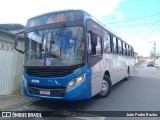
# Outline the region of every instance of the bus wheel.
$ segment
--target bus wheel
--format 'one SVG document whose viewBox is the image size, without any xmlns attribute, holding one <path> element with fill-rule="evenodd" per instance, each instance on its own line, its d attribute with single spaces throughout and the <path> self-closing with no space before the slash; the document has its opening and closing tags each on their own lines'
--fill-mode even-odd
<svg viewBox="0 0 160 120">
<path fill-rule="evenodd" d="M 99 98 L 107 97 L 109 94 L 111 90 L 111 85 L 112 87 L 110 77 L 108 76 L 104 76 L 102 83 L 102 90 L 98 95 Z"/>
</svg>

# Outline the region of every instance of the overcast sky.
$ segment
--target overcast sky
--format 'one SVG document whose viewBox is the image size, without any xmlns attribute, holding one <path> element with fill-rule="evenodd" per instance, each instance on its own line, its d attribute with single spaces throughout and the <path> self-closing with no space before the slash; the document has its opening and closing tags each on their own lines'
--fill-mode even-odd
<svg viewBox="0 0 160 120">
<path fill-rule="evenodd" d="M 139 54 L 146 55 L 152 50 L 153 44 L 152 42 L 149 43 L 148 41 L 155 41 L 157 44 L 157 51 L 160 51 L 160 15 L 160 10 L 159 6 L 160 4 L 160 0 L 2 0 L 0 6 L 0 13 L 1 17 L 0 20 L 0 24 L 11 23 L 19 23 L 25 25 L 27 20 L 28 19 L 34 16 L 48 12 L 67 9 L 81 9 L 85 10 L 101 21 L 103 23 L 119 35 L 132 45 Z"/>
</svg>

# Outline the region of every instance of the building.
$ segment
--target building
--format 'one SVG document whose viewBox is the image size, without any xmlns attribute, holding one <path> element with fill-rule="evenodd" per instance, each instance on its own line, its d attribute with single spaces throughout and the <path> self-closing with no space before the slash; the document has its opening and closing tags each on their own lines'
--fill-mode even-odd
<svg viewBox="0 0 160 120">
<path fill-rule="evenodd" d="M 14 38 L 15 38 L 14 34 L 19 31 L 25 28 L 23 26 L 19 24 L 0 24 L 0 95 L 3 95 L 14 94 L 18 92 L 20 93 L 21 91 L 21 85 L 22 73 L 23 67 L 22 69 L 23 59 L 23 55 L 22 55 L 14 50 Z M 21 47 L 23 44 L 23 38 L 19 39 L 21 42 L 20 41 Z"/>
</svg>

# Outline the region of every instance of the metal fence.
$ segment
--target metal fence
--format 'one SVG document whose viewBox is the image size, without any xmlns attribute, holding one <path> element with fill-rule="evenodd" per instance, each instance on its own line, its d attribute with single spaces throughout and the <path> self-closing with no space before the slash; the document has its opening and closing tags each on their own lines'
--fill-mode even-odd
<svg viewBox="0 0 160 120">
<path fill-rule="evenodd" d="M 22 72 L 23 56 L 18 53 L 14 51 L 4 50 L 0 50 L 0 95 L 6 95 L 11 94 L 17 90 L 19 89 L 20 91 L 21 86 Z"/>
</svg>

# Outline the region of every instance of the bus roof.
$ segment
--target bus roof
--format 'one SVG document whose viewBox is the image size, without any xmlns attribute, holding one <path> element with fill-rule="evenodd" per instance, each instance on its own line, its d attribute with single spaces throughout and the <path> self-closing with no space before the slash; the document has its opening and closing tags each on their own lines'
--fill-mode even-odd
<svg viewBox="0 0 160 120">
<path fill-rule="evenodd" d="M 102 28 L 103 26 L 103 29 L 107 30 L 107 31 L 115 36 L 120 39 L 124 42 L 126 43 L 120 36 L 108 27 L 97 19 L 95 17 L 84 10 L 78 9 L 66 9 L 68 10 L 64 10 L 54 11 L 50 12 L 35 16 L 27 20 L 29 21 L 29 20 L 44 16 L 50 15 L 54 13 L 55 14 L 67 12 L 71 12 L 78 11 L 82 12 L 82 13 L 84 17 L 84 19 L 88 19 L 89 18 L 93 20 L 98 23 Z M 129 45 L 128 42 L 127 44 Z"/>
</svg>

